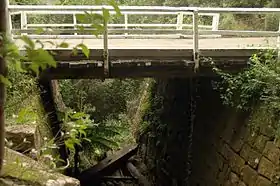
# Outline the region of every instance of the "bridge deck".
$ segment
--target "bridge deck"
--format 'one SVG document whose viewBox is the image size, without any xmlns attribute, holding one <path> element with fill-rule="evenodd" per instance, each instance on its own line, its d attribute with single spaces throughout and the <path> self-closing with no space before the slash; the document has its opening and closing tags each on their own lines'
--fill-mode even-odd
<svg viewBox="0 0 280 186">
<path fill-rule="evenodd" d="M 193 73 L 194 62 L 192 60 L 193 58 L 192 39 L 177 39 L 109 39 L 109 57 L 111 65 L 110 68 L 110 77 L 167 77 L 189 76 L 198 75 Z M 55 50 L 58 54 L 54 57 L 60 62 L 57 68 L 53 69 L 49 69 L 43 72 L 42 76 L 53 79 L 70 78 L 105 78 L 103 60 L 103 39 L 48 39 L 55 43 L 66 42 L 70 44 L 69 49 L 56 49 L 47 44 L 45 47 L 51 50 Z M 234 71 L 244 67 L 252 54 L 261 47 L 276 47 L 276 38 L 254 38 L 217 38 L 199 39 L 200 56 L 209 57 L 219 66 L 227 70 Z M 74 56 L 71 48 L 82 42 L 90 48 L 90 58 L 88 59 L 81 53 Z M 205 62 L 201 62 L 200 67 L 200 74 L 205 75 L 213 74 L 212 67 L 209 61 Z M 17 39 L 16 42 L 19 46 L 23 46 L 23 42 Z M 46 41 L 47 39 L 41 39 L 41 41 Z"/>
<path fill-rule="evenodd" d="M 193 39 L 180 39 L 176 38 L 164 39 L 109 39 L 109 49 L 169 49 L 192 49 Z M 245 38 L 245 37 L 234 38 L 203 38 L 199 39 L 199 49 L 244 49 L 249 48 L 268 47 L 275 47 L 277 39 L 274 37 L 264 38 L 266 37 L 253 37 Z M 92 49 L 103 49 L 103 39 L 65 39 L 39 39 L 43 42 L 49 40 L 57 43 L 66 42 L 70 44 L 70 48 L 82 42 Z M 23 46 L 23 42 L 17 39 L 16 42 L 19 47 Z M 46 48 L 52 48 L 50 44 L 45 44 Z"/>
</svg>

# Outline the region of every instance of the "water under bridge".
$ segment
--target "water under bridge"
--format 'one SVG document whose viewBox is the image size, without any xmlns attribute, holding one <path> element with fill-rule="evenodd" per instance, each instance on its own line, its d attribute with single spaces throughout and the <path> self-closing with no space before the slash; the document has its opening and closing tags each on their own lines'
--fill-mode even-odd
<svg viewBox="0 0 280 186">
<path fill-rule="evenodd" d="M 47 6 L 39 5 L 33 6 L 9 5 L 11 36 L 19 47 L 24 51 L 24 43 L 18 38 L 22 35 L 27 35 L 35 41 L 39 39 L 38 47 L 43 41 L 45 50 L 55 51 L 55 59 L 59 62 L 57 68 L 51 68 L 43 72 L 41 76 L 51 79 L 80 78 L 133 77 L 160 77 L 164 76 L 173 77 L 185 77 L 194 75 L 194 66 L 200 66 L 199 75 L 212 75 L 211 61 L 218 66 L 232 70 L 240 69 L 246 66 L 251 55 L 261 49 L 279 49 L 279 31 L 231 30 L 219 30 L 220 20 L 220 14 L 224 13 L 237 14 L 278 14 L 280 9 L 274 8 L 208 8 L 141 6 L 119 6 L 122 16 L 121 21 L 106 24 L 104 32 L 96 37 L 92 33 L 91 24 L 83 24 L 77 19 L 78 15 L 88 13 L 102 13 L 102 8 L 108 9 L 112 15 L 116 13 L 112 6 Z M 50 23 L 34 22 L 34 16 L 51 16 L 49 15 L 64 16 L 68 18 L 54 20 Z M 73 47 L 80 43 L 84 43 L 89 49 L 89 56 L 87 57 L 81 52 L 73 55 Z M 159 16 L 163 18 L 154 23 L 143 23 L 142 19 L 149 19 L 149 16 Z M 54 43 L 66 42 L 70 45 L 66 48 L 54 46 L 47 41 Z M 15 23 L 16 16 L 20 19 L 20 23 Z M 207 23 L 202 24 L 202 19 L 207 19 Z M 162 21 L 168 18 L 173 21 Z M 84 26 L 81 31 L 78 26 Z M 41 32 L 37 33 L 39 28 Z"/>
</svg>

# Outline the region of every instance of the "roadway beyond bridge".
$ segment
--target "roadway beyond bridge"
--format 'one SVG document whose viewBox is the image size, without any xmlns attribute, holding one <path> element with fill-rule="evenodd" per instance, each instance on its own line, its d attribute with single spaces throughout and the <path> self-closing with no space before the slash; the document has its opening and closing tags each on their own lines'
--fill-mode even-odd
<svg viewBox="0 0 280 186">
<path fill-rule="evenodd" d="M 280 45 L 280 31 L 219 30 L 219 25 L 220 13 L 245 14 L 280 14 L 280 9 L 276 8 L 204 8 L 182 7 L 149 7 L 145 6 L 133 7 L 119 7 L 124 17 L 124 23 L 108 23 L 103 34 L 97 38 L 87 33 L 91 30 L 90 25 L 78 23 L 77 19 L 77 15 L 89 11 L 93 13 L 100 13 L 104 6 L 22 6 L 12 5 L 9 7 L 11 31 L 12 36 L 16 44 L 24 51 L 23 42 L 18 39 L 20 35 L 25 34 L 34 39 L 40 39 L 41 42 L 51 41 L 55 43 L 68 42 L 69 48 L 57 48 L 45 43 L 44 48 L 53 52 L 55 59 L 59 62 L 57 68 L 52 68 L 47 70 L 42 73 L 43 77 L 51 79 L 79 78 L 150 77 L 185 77 L 197 75 L 194 71 L 194 66 L 199 66 L 199 75 L 213 75 L 211 62 L 215 62 L 216 65 L 230 71 L 235 71 L 245 67 L 248 63 L 250 56 L 260 49 L 277 49 Z M 169 16 L 174 16 L 176 23 L 129 23 L 129 17 L 133 15 L 148 16 L 152 15 Z M 28 16 L 41 15 L 56 15 L 56 14 L 68 16 L 72 19 L 73 23 L 50 23 L 28 23 Z M 85 44 L 90 50 L 89 59 L 80 51 L 77 55 L 73 55 L 73 47 L 81 43 Z M 211 24 L 207 25 L 200 25 L 199 18 L 204 16 L 212 19 Z M 13 25 L 12 16 L 20 15 L 20 30 Z M 81 33 L 76 27 L 81 25 L 85 27 L 85 33 Z M 41 34 L 35 34 L 38 27 L 45 31 Z M 188 15 L 192 17 L 192 23 L 186 23 Z M 115 13 L 111 7 L 106 6 L 111 13 Z"/>
</svg>

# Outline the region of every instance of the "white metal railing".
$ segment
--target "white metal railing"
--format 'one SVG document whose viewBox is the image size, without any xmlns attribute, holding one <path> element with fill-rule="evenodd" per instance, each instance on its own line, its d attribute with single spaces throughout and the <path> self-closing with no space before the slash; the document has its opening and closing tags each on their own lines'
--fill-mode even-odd
<svg viewBox="0 0 280 186">
<path fill-rule="evenodd" d="M 193 54 L 196 65 L 198 65 L 199 53 L 199 35 L 237 36 L 277 37 L 277 48 L 280 48 L 280 23 L 278 31 L 256 31 L 234 30 L 219 30 L 219 19 L 221 13 L 244 14 L 276 14 L 280 15 L 280 8 L 207 8 L 185 7 L 171 7 L 149 6 L 119 6 L 120 10 L 124 17 L 124 23 L 120 24 L 108 24 L 104 36 L 104 48 L 108 49 L 108 36 L 120 34 L 122 37 L 135 34 L 144 37 L 148 34 L 158 35 L 159 34 L 172 35 L 191 35 L 193 39 Z M 102 8 L 106 8 L 109 9 L 111 14 L 114 14 L 114 9 L 110 6 L 41 6 L 31 6 L 9 5 L 9 11 L 10 15 L 20 14 L 21 18 L 20 29 L 12 29 L 12 33 L 28 34 L 32 36 L 35 36 L 34 28 L 43 28 L 48 27 L 61 32 L 60 35 L 55 35 L 55 37 L 63 37 L 61 33 L 74 34 L 72 35 L 67 35 L 67 37 L 77 38 L 80 37 L 86 38 L 86 35 L 78 33 L 76 26 L 82 25 L 77 23 L 76 16 L 78 14 L 82 14 L 86 11 L 96 13 L 102 13 Z M 28 23 L 28 15 L 32 14 L 39 14 L 43 15 L 50 14 L 54 14 L 73 15 L 73 22 L 69 24 L 34 24 Z M 129 23 L 129 17 L 132 15 L 172 15 L 176 16 L 176 23 L 145 24 L 139 23 Z M 208 16 L 212 17 L 212 25 L 199 25 L 199 16 Z M 188 24 L 184 22 L 186 16 L 192 16 L 192 23 Z M 72 27 L 72 29 L 64 29 L 60 27 Z M 45 34 L 45 37 L 51 37 L 51 36 Z M 135 27 L 142 27 L 135 30 Z M 90 25 L 83 25 L 86 27 Z"/>
<path fill-rule="evenodd" d="M 151 34 L 174 34 L 178 33 L 185 28 L 192 28 L 193 24 L 192 23 L 188 24 L 184 23 L 184 18 L 187 16 L 192 16 L 192 12 L 179 11 L 178 8 L 170 9 L 166 9 L 166 10 L 162 7 L 156 7 L 144 10 L 140 7 L 120 7 L 122 13 L 124 17 L 124 22 L 116 24 L 108 23 L 108 29 L 110 29 L 109 34 L 122 34 L 126 36 L 129 34 L 141 34 L 145 35 L 150 33 Z M 77 36 L 77 27 L 82 26 L 85 28 L 89 28 L 91 24 L 78 24 L 77 21 L 76 15 L 85 13 L 85 11 L 89 11 L 92 13 L 102 13 L 102 6 L 68 6 L 62 11 L 63 7 L 59 6 L 49 6 L 45 7 L 37 6 L 30 8 L 28 8 L 32 6 L 10 6 L 11 15 L 20 15 L 21 19 L 20 24 L 20 29 L 13 29 L 13 34 L 18 33 L 26 33 L 34 35 L 34 28 L 51 28 L 53 32 L 58 31 L 62 32 L 58 37 L 67 37 L 62 34 L 64 33 L 69 34 L 74 34 L 75 39 Z M 28 23 L 28 16 L 33 15 L 55 15 L 70 15 L 72 18 L 72 23 L 57 23 L 53 24 L 39 23 Z M 138 15 L 140 20 L 142 18 L 139 16 L 155 15 L 176 16 L 176 23 L 129 23 L 129 17 L 132 15 Z M 200 16 L 212 17 L 212 24 L 208 25 L 198 25 L 199 28 L 204 29 L 218 30 L 219 20 L 219 14 L 215 13 L 201 13 Z M 63 27 L 71 28 L 66 30 L 61 29 Z M 116 14 L 112 9 L 110 14 Z M 157 29 L 157 33 L 153 33 L 155 28 Z M 73 37 L 70 35 L 66 35 L 69 37 Z M 86 36 L 83 33 L 82 37 Z M 109 7 L 105 7 L 109 9 Z"/>
</svg>

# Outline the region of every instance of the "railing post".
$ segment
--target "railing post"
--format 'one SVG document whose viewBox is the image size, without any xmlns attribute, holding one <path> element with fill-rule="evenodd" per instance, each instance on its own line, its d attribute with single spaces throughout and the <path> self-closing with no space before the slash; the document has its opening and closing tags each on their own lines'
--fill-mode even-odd
<svg viewBox="0 0 280 186">
<path fill-rule="evenodd" d="M 278 58 L 278 62 L 280 59 L 280 20 L 279 18 L 278 24 L 279 28 L 278 29 L 277 44 L 277 50 Z"/>
<path fill-rule="evenodd" d="M 7 13 L 8 17 L 8 23 L 7 30 L 9 37 L 8 35 L 9 39 L 11 39 L 12 41 L 13 37 L 12 32 L 12 28 L 13 24 L 12 23 L 12 16 L 9 10 L 9 8 Z M 9 0 L 8 3 L 9 5 Z"/>
<path fill-rule="evenodd" d="M 76 16 L 75 12 L 74 14 L 73 12 L 73 19 L 74 29 L 76 30 L 77 21 Z M 75 35 L 77 35 L 76 31 L 74 34 Z"/>
<path fill-rule="evenodd" d="M 180 30 L 184 29 L 183 28 L 183 16 L 184 16 L 183 12 L 179 12 L 177 16 L 177 28 L 175 29 Z M 176 34 L 180 37 L 183 35 L 181 34 Z"/>
<path fill-rule="evenodd" d="M 183 12 L 179 12 L 177 16 L 177 30 L 182 30 L 183 28 L 183 15 L 184 17 Z"/>
<path fill-rule="evenodd" d="M 128 14 L 125 13 L 124 16 L 125 28 L 127 31 L 128 27 Z M 128 33 L 125 33 L 125 37 L 129 36 L 128 35 Z"/>
<path fill-rule="evenodd" d="M 21 25 L 20 23 L 21 26 L 22 31 L 23 29 L 27 29 L 27 19 L 26 12 L 22 11 L 21 14 Z M 27 35 L 25 34 L 20 34 L 23 35 Z"/>
<path fill-rule="evenodd" d="M 195 72 L 198 70 L 199 66 L 199 43 L 198 36 L 199 38 L 198 27 L 198 11 L 197 9 L 193 11 L 193 59 L 195 63 L 195 69 L 194 67 Z"/>
<path fill-rule="evenodd" d="M 110 74 L 110 64 L 109 59 L 108 44 L 108 25 L 107 20 L 104 20 L 104 27 L 103 42 L 104 47 L 103 52 L 104 68 L 104 73 L 106 77 L 107 75 L 107 78 Z"/>
<path fill-rule="evenodd" d="M 219 22 L 220 14 L 217 14 L 213 16 L 212 25 L 212 31 L 217 31 L 219 27 Z"/>
</svg>

